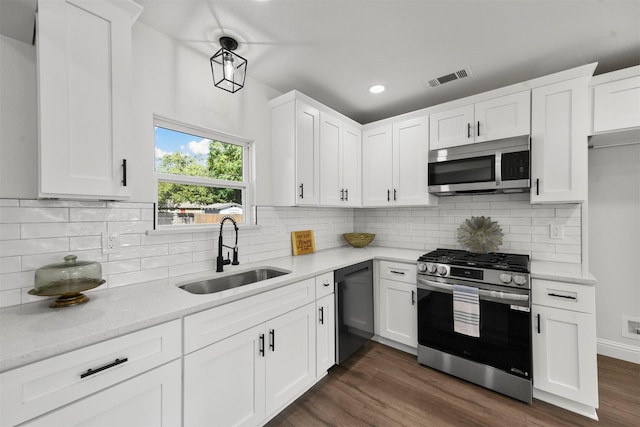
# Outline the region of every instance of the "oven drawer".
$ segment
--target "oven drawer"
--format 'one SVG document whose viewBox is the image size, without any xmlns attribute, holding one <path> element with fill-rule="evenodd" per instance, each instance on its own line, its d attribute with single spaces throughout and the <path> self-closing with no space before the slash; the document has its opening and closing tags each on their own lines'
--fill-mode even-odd
<svg viewBox="0 0 640 427">
<path fill-rule="evenodd" d="M 532 279 L 532 302 L 534 304 L 587 313 L 594 313 L 595 309 L 595 288 L 591 286 L 537 279 Z"/>
<path fill-rule="evenodd" d="M 385 261 L 380 261 L 379 268 L 380 278 L 414 284 L 416 283 L 417 272 L 415 263 L 411 264 Z"/>
</svg>

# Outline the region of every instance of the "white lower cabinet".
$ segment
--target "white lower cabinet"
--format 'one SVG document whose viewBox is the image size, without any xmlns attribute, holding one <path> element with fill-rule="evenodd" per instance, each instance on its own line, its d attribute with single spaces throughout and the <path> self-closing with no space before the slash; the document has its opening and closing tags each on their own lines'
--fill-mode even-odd
<svg viewBox="0 0 640 427">
<path fill-rule="evenodd" d="M 276 317 L 187 355 L 184 362 L 184 427 L 217 425 L 226 426 L 250 426 L 259 425 L 279 411 L 309 388 L 316 381 L 316 358 L 315 301 L 306 305 Z"/>
<path fill-rule="evenodd" d="M 316 366 L 316 376 L 320 378 L 330 368 L 335 364 L 335 295 L 332 293 L 317 300 L 316 305 L 316 342 L 317 350 L 316 355 L 317 359 Z"/>
<path fill-rule="evenodd" d="M 258 425 L 265 417 L 265 388 L 264 325 L 259 325 L 195 352 L 185 357 L 184 368 L 184 426 L 206 426 L 215 423 L 222 426 L 247 426 Z"/>
<path fill-rule="evenodd" d="M 116 426 L 159 427 L 172 427 L 179 426 L 181 422 L 181 364 L 179 359 L 85 398 L 21 425 L 30 427 L 73 426 L 93 427 Z"/>
<path fill-rule="evenodd" d="M 379 299 L 378 322 L 380 336 L 417 349 L 417 299 L 416 268 L 415 264 L 405 264 L 380 261 L 380 274 L 378 291 Z"/>
<path fill-rule="evenodd" d="M 181 320 L 176 320 L 108 340 L 11 370 L 0 374 L 0 425 L 4 427 L 17 425 L 42 426 L 128 426 L 175 426 L 180 424 L 181 410 Z"/>
<path fill-rule="evenodd" d="M 534 397 L 595 419 L 598 405 L 597 357 L 594 289 L 588 286 L 542 280 L 532 280 L 532 290 L 533 296 L 532 313 L 533 375 Z"/>
</svg>

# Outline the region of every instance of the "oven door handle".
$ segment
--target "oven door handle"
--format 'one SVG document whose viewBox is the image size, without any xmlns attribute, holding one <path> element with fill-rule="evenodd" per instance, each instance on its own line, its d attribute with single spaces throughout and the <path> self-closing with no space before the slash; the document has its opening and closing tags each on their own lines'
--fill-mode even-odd
<svg viewBox="0 0 640 427">
<path fill-rule="evenodd" d="M 510 301 L 529 302 L 529 295 L 508 293 L 497 291 L 492 291 L 481 289 L 479 289 L 479 297 L 491 298 L 495 299 L 504 300 L 505 305 Z M 444 290 L 453 293 L 453 285 L 450 285 L 429 280 L 421 278 L 418 278 L 417 288 L 421 289 L 438 291 L 439 290 Z"/>
</svg>

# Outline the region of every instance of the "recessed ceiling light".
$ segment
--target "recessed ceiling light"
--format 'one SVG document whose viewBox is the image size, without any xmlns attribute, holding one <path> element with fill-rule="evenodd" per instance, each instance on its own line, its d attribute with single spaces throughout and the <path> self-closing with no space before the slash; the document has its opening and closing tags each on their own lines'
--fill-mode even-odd
<svg viewBox="0 0 640 427">
<path fill-rule="evenodd" d="M 380 84 L 375 84 L 377 85 L 372 85 L 369 89 L 370 92 L 376 94 L 384 92 L 385 88 L 385 86 Z"/>
</svg>

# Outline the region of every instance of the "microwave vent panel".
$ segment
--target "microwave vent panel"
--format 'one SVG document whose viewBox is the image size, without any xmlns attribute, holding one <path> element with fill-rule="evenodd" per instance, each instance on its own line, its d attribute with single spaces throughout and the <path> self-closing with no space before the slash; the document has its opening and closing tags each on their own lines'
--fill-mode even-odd
<svg viewBox="0 0 640 427">
<path fill-rule="evenodd" d="M 464 78 L 470 77 L 472 75 L 471 71 L 469 67 L 465 67 L 465 68 L 455 72 L 433 79 L 428 82 L 430 87 L 437 87 L 441 85 L 446 83 Z"/>
</svg>

